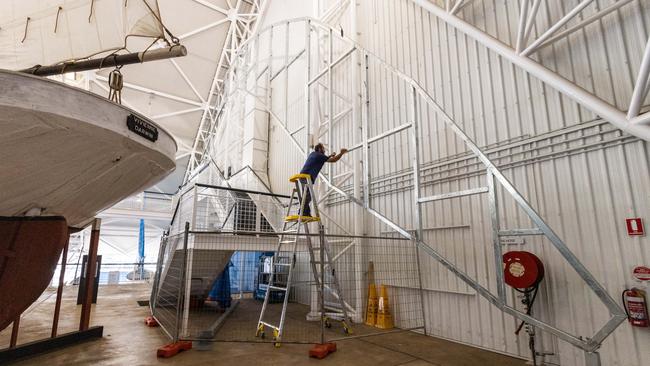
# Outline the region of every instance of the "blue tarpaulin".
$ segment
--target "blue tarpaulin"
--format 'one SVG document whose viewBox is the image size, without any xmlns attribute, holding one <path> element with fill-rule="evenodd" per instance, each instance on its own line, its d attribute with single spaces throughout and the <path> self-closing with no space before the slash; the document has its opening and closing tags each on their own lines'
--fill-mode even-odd
<svg viewBox="0 0 650 366">
<path fill-rule="evenodd" d="M 237 251 L 233 255 L 230 262 L 223 271 L 217 278 L 212 286 L 209 297 L 217 301 L 222 307 L 226 308 L 230 306 L 231 298 L 231 293 L 248 292 L 254 292 L 255 288 L 258 271 L 258 262 L 262 252 Z"/>
<path fill-rule="evenodd" d="M 231 290 L 233 293 L 244 292 L 254 292 L 258 271 L 258 263 L 261 252 L 237 251 L 232 257 L 231 262 L 233 265 L 230 270 L 230 278 Z"/>
<path fill-rule="evenodd" d="M 232 263 L 229 263 L 220 275 L 218 276 L 213 285 L 209 295 L 210 298 L 216 300 L 222 308 L 226 308 L 230 307 L 231 303 L 231 290 L 229 285 L 230 281 L 230 268 L 232 267 Z"/>
</svg>

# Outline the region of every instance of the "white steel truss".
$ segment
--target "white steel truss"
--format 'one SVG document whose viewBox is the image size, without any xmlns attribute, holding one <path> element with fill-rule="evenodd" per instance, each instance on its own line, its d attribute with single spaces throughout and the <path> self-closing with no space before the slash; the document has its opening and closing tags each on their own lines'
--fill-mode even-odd
<svg viewBox="0 0 650 366">
<path fill-rule="evenodd" d="M 650 74 L 650 40 L 646 47 L 628 110 L 622 111 L 549 69 L 530 57 L 540 50 L 562 39 L 630 3 L 633 0 L 620 0 L 581 20 L 572 26 L 564 27 L 595 0 L 582 0 L 562 17 L 535 39 L 529 41 L 542 0 L 522 0 L 517 32 L 516 43 L 514 48 L 496 39 L 458 16 L 459 10 L 476 0 L 445 0 L 445 8 L 441 7 L 428 0 L 411 0 L 440 19 L 517 66 L 622 130 L 650 142 L 650 112 L 640 113 L 641 105 L 648 92 L 648 82 Z"/>
<path fill-rule="evenodd" d="M 225 86 L 228 78 L 234 78 L 234 73 L 229 73 L 237 61 L 237 50 L 255 33 L 266 8 L 270 0 L 254 0 L 250 1 L 238 0 L 230 10 L 221 9 L 204 0 L 193 0 L 199 3 L 219 11 L 225 11 L 231 23 L 230 24 L 222 52 L 220 56 L 209 94 L 205 105 L 195 140 L 190 153 L 190 159 L 184 180 L 188 179 L 190 172 L 194 171 L 201 163 L 205 149 L 209 146 L 209 141 L 223 110 L 226 95 Z"/>
<path fill-rule="evenodd" d="M 546 331 L 584 351 L 587 365 L 600 365 L 598 350 L 602 343 L 626 318 L 624 311 L 604 288 L 491 159 L 417 82 L 328 25 L 309 18 L 299 18 L 272 25 L 258 32 L 252 40 L 241 44 L 235 56 L 240 62 L 232 63 L 224 85 L 219 107 L 215 110 L 218 118 L 230 102 L 229 97 L 239 89 L 253 97 L 265 110 L 271 120 L 289 139 L 300 155 L 306 155 L 310 145 L 310 135 L 326 135 L 329 145 L 333 145 L 333 129 L 342 115 L 352 113 L 355 126 L 360 125 L 360 133 L 354 132 L 354 143 L 350 150 L 362 150 L 361 165 L 346 166 L 346 171 L 335 175 L 332 168 L 322 174 L 321 178 L 328 188 L 319 198 L 320 202 L 335 194 L 356 205 L 404 237 L 415 241 L 420 251 L 431 256 L 500 310 L 540 329 Z M 596 333 L 586 338 L 571 334 L 554 325 L 519 310 L 508 302 L 502 270 L 501 238 L 513 235 L 533 235 L 545 237 L 607 308 L 610 318 Z M 422 206 L 430 202 L 486 193 L 491 216 L 493 260 L 495 265 L 496 295 L 424 241 L 423 230 Z M 424 118 L 430 118 L 428 110 L 433 111 L 446 128 L 462 142 L 470 154 L 480 161 L 485 179 L 485 186 L 425 196 L 421 193 L 420 127 Z M 414 233 L 385 215 L 372 205 L 369 145 L 400 133 L 408 133 L 413 213 L 416 228 Z M 526 31 L 529 18 L 539 4 L 536 0 L 529 12 L 525 11 L 519 26 L 523 33 L 518 38 L 520 53 L 473 28 L 472 34 L 480 38 L 493 49 L 553 86 L 564 92 L 618 127 L 625 117 L 624 130 L 643 138 L 646 128 L 628 120 L 624 113 L 601 101 L 594 96 L 554 74 L 521 53 L 533 46 L 530 53 L 550 39 L 557 29 L 527 47 Z M 405 103 L 408 109 L 405 121 L 372 137 L 369 132 L 370 102 L 369 83 L 374 82 L 368 72 L 370 62 L 381 67 L 388 77 L 397 78 L 408 90 Z M 289 78 L 289 68 L 298 58 L 304 58 L 303 68 L 297 70 L 306 80 L 303 93 L 306 119 L 304 125 L 293 131 L 288 128 L 287 112 L 288 102 L 285 91 L 278 90 L 281 100 L 284 93 L 284 116 L 279 116 L 270 103 L 270 95 L 260 96 L 249 90 L 245 80 L 254 69 L 255 82 L 266 75 L 267 81 L 266 92 L 270 94 L 269 81 L 283 73 L 285 78 Z M 289 48 L 277 50 L 280 55 L 269 52 L 269 58 L 284 59 L 284 64 L 279 70 L 272 70 L 270 63 L 259 72 L 258 59 L 249 56 L 258 52 L 260 35 L 267 34 L 269 44 L 273 43 L 273 29 L 285 29 L 288 38 L 289 24 L 305 25 L 305 48 L 289 55 Z M 501 228 L 497 194 L 512 198 L 534 225 L 530 228 Z M 343 110 L 335 114 L 333 103 L 337 94 L 333 80 L 335 69 L 347 62 L 354 70 L 349 87 L 355 90 L 353 100 L 346 102 Z M 472 1 L 447 2 L 447 11 L 423 0 L 426 7 L 435 7 L 447 17 L 457 19 L 453 14 Z M 208 148 L 211 137 L 220 132 L 214 130 L 216 124 L 211 121 L 212 125 L 206 130 L 207 136 L 194 147 Z M 206 151 L 201 155 L 196 152 L 194 165 L 196 170 L 213 160 Z M 352 178 L 356 181 L 353 195 L 346 192 L 342 184 Z M 312 111 L 317 111 L 319 131 L 311 131 Z M 334 58 L 334 41 L 347 47 Z M 642 69 L 650 69 L 650 58 L 645 55 Z M 299 142 L 295 133 L 305 130 L 305 140 Z M 358 242 L 352 241 L 346 250 L 359 247 Z M 315 88 L 324 89 L 327 95 L 319 95 Z M 194 170 L 188 168 L 187 177 L 194 176 Z M 221 130 L 236 126 L 222 125 Z M 332 221 L 328 211 L 323 215 Z M 314 64 L 319 68 L 315 71 L 310 70 Z M 319 104 L 325 100 L 325 108 Z M 644 114 L 635 118 L 646 118 Z"/>
</svg>

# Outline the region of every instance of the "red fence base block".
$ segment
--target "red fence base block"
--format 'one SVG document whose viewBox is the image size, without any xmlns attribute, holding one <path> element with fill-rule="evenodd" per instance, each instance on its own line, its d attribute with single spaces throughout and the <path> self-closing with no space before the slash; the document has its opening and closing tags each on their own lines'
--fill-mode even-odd
<svg viewBox="0 0 650 366">
<path fill-rule="evenodd" d="M 192 349 L 192 341 L 179 341 L 177 342 L 168 344 L 162 347 L 157 350 L 157 357 L 168 358 L 174 356 L 180 352 Z"/>
<path fill-rule="evenodd" d="M 336 351 L 336 344 L 331 342 L 329 343 L 319 344 L 315 344 L 309 351 L 309 356 L 321 359 L 325 358 L 327 355 Z"/>
<path fill-rule="evenodd" d="M 156 327 L 160 325 L 158 323 L 153 316 L 147 316 L 144 321 L 145 325 L 149 327 Z"/>
</svg>

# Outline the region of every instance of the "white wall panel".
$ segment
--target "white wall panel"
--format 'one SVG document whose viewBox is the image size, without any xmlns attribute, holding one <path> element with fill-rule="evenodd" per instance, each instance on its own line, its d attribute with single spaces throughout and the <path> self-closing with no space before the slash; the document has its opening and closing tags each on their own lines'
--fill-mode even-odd
<svg viewBox="0 0 650 366">
<path fill-rule="evenodd" d="M 482 147 L 526 139 L 595 120 L 594 115 L 407 0 L 358 1 L 363 24 L 361 34 L 363 45 L 418 81 L 466 132 Z M 628 237 L 624 231 L 624 217 L 650 216 L 650 200 L 644 190 L 649 180 L 647 142 L 630 139 L 548 159 L 505 170 L 506 175 L 559 234 L 579 258 L 617 300 L 624 288 L 633 285 L 629 273 L 634 264 L 649 263 L 648 239 Z M 541 51 L 536 57 L 547 67 L 622 109 L 626 108 L 647 35 L 647 3 L 634 2 L 573 36 Z M 432 289 L 427 295 L 428 327 L 433 334 L 499 351 L 526 357 L 528 353 L 526 335 L 514 336 L 515 321 L 487 303 L 445 269 L 430 260 L 423 265 L 424 287 Z M 473 196 L 424 205 L 425 227 L 437 228 L 425 232 L 425 240 L 484 285 L 496 292 L 491 246 L 489 215 L 484 197 Z M 545 261 L 548 274 L 534 310 L 540 317 L 579 335 L 589 336 L 607 320 L 607 311 L 546 240 L 525 238 L 527 243 L 518 248 L 536 253 Z M 474 1 L 462 11 L 461 16 L 505 43 L 514 44 L 520 3 L 514 1 Z M 650 341 L 649 333 L 624 324 L 602 345 L 603 365 L 641 365 L 650 362 L 650 351 L 641 345 Z M 466 150 L 429 111 L 421 129 L 423 165 L 434 164 Z M 395 116 L 404 115 L 401 93 L 397 90 L 391 95 L 376 95 L 371 128 L 379 129 Z M 540 147 L 538 155 L 576 146 L 570 139 L 591 143 L 600 139 L 599 131 L 609 131 L 612 127 L 606 125 L 550 138 L 552 146 Z M 423 195 L 455 191 L 484 185 L 484 176 L 464 178 L 460 173 L 457 178 L 438 176 L 431 185 L 425 187 Z M 569 345 L 544 334 L 539 349 L 560 353 L 547 361 L 569 365 L 582 364 L 582 354 Z M 406 217 L 406 227 L 412 227 L 409 207 L 397 204 L 409 200 L 396 192 L 375 198 L 377 207 L 389 216 Z M 546 1 L 534 30 L 538 34 L 574 6 L 576 1 Z M 387 141 L 389 154 L 379 159 L 377 169 L 388 175 L 396 173 L 401 157 L 409 155 L 406 141 Z M 530 227 L 530 222 L 511 200 L 501 198 L 501 221 L 506 228 Z M 585 10 L 583 18 L 612 3 L 601 1 Z M 522 157 L 500 158 L 502 164 Z M 385 94 L 386 88 L 381 85 L 376 88 Z M 611 69 L 614 64 L 627 67 Z"/>
</svg>

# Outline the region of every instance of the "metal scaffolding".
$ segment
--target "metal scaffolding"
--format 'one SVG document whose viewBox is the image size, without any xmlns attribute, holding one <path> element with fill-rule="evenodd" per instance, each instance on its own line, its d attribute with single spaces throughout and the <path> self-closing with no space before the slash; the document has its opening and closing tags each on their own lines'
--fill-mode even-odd
<svg viewBox="0 0 650 366">
<path fill-rule="evenodd" d="M 501 170 L 503 165 L 488 148 L 478 146 L 466 132 L 417 81 L 362 47 L 352 39 L 340 35 L 338 30 L 311 18 L 300 18 L 281 22 L 260 30 L 237 50 L 237 63 L 229 70 L 231 83 L 225 85 L 223 103 L 242 104 L 251 100 L 289 140 L 299 155 L 304 156 L 316 140 L 326 141 L 329 147 L 350 143 L 353 163 L 337 168 L 331 165 L 320 175 L 327 188 L 320 190 L 319 202 L 333 203 L 337 200 L 354 204 L 356 214 L 355 231 L 363 230 L 363 215 L 368 214 L 404 238 L 414 241 L 418 249 L 436 260 L 500 310 L 559 338 L 584 351 L 587 365 L 598 365 L 600 361 L 598 350 L 603 342 L 626 318 L 624 311 Z M 610 318 L 599 330 L 587 337 L 571 334 L 555 325 L 517 309 L 507 295 L 503 278 L 501 238 L 514 236 L 534 236 L 546 239 L 607 308 Z M 425 0 L 413 0 L 418 4 L 532 75 L 568 96 L 622 130 L 646 140 L 650 139 L 650 129 L 642 123 L 650 117 L 648 112 L 640 114 L 640 103 L 645 97 L 650 64 L 650 46 L 646 49 L 628 113 L 621 111 L 542 66 L 529 57 L 540 49 L 628 3 L 622 0 L 560 33 L 560 28 L 592 1 L 583 1 L 548 30 L 530 43 L 531 29 L 540 1 L 523 1 L 515 50 L 503 44 L 459 18 L 456 13 L 472 1 L 447 1 L 445 10 Z M 476 195 L 486 195 L 490 218 L 496 295 L 427 243 L 422 210 L 429 203 Z M 461 143 L 457 153 L 464 159 L 473 159 L 474 173 L 484 184 L 456 191 L 436 192 L 422 180 L 425 170 L 422 159 L 423 123 L 435 126 L 436 133 Z M 410 193 L 410 203 L 405 206 L 415 226 L 414 230 L 407 228 L 406 221 L 385 215 L 374 203 L 377 193 L 374 188 L 382 172 L 373 172 L 373 147 L 386 142 L 397 143 L 409 150 L 408 162 L 401 171 L 410 177 L 402 189 Z M 395 102 L 396 118 L 379 128 L 370 123 L 378 110 L 371 103 L 377 94 L 390 88 L 397 88 L 402 99 Z M 499 203 L 506 197 L 514 201 L 529 219 L 530 227 L 503 228 Z M 227 118 L 228 108 L 224 107 L 211 126 L 209 136 L 220 135 L 229 123 L 240 123 L 240 119 Z M 206 141 L 204 152 L 194 165 L 194 170 L 215 160 L 217 154 L 210 154 L 210 141 Z M 292 79 L 302 84 L 304 92 L 291 101 L 287 90 Z M 300 122 L 291 121 L 290 109 L 297 101 L 304 103 Z M 343 230 L 335 215 L 324 208 L 324 215 Z M 272 82 L 284 77 L 283 85 L 273 91 Z M 292 45 L 305 42 L 297 51 L 288 46 L 292 29 Z M 361 240 L 355 239 L 351 247 L 361 252 Z M 304 36 L 295 37 L 296 29 L 304 29 Z M 285 47 L 272 47 L 280 43 Z"/>
</svg>

